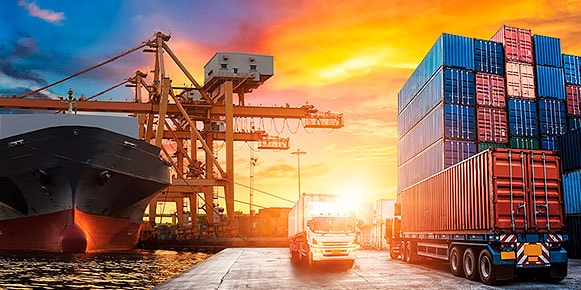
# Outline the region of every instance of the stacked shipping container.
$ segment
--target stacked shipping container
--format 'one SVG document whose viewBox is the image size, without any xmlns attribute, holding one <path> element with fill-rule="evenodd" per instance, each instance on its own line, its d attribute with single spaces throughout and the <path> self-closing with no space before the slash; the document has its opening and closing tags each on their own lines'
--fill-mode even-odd
<svg viewBox="0 0 581 290">
<path fill-rule="evenodd" d="M 575 130 L 561 136 L 563 177 L 562 176 L 565 208 L 565 212 L 567 217 L 568 232 L 570 236 L 569 256 L 577 258 L 581 258 L 581 173 L 581 130 Z"/>
</svg>

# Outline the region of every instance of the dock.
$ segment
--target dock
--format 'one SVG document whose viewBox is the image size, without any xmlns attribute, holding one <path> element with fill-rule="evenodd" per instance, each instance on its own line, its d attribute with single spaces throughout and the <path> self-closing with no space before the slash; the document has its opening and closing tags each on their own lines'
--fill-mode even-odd
<svg viewBox="0 0 581 290">
<path fill-rule="evenodd" d="M 237 289 L 241 288 L 260 289 L 427 289 L 500 289 L 462 278 L 453 276 L 445 262 L 435 260 L 419 264 L 408 264 L 398 260 L 391 260 L 387 251 L 367 250 L 360 250 L 353 269 L 346 269 L 336 264 L 325 264 L 312 267 L 302 264 L 291 264 L 287 248 L 227 248 L 214 255 L 209 259 L 153 288 L 158 290 L 173 289 Z M 581 260 L 569 260 L 569 275 L 563 282 L 555 284 L 547 284 L 534 280 L 518 279 L 501 284 L 502 289 L 581 289 Z"/>
</svg>

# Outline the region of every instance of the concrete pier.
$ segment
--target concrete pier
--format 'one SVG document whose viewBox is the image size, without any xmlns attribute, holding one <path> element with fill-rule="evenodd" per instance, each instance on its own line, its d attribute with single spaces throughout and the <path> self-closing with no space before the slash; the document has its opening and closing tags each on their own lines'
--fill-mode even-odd
<svg viewBox="0 0 581 290">
<path fill-rule="evenodd" d="M 408 264 L 398 260 L 392 260 L 386 251 L 361 250 L 353 268 L 349 269 L 337 264 L 322 264 L 312 268 L 302 264 L 291 264 L 287 248 L 228 248 L 216 254 L 207 260 L 154 288 L 155 289 L 237 289 L 241 288 L 260 289 L 448 289 L 548 289 L 581 289 L 581 260 L 569 260 L 569 276 L 559 283 L 551 284 L 539 282 L 534 277 L 520 278 L 493 287 L 452 275 L 449 271 L 448 264 L 437 260 L 413 264 Z"/>
</svg>

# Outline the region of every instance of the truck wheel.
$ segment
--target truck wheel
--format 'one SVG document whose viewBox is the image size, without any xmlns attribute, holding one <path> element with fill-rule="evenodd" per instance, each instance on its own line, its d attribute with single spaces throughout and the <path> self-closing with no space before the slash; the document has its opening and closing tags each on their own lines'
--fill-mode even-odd
<svg viewBox="0 0 581 290">
<path fill-rule="evenodd" d="M 490 285 L 494 285 L 496 282 L 496 278 L 495 267 L 493 264 L 493 259 L 491 254 L 488 249 L 483 249 L 479 256 L 479 266 L 478 268 L 480 276 L 481 281 L 485 284 Z"/>
<path fill-rule="evenodd" d="M 451 250 L 449 258 L 450 272 L 455 276 L 463 276 L 462 257 L 462 253 L 459 247 L 453 247 Z"/>
<path fill-rule="evenodd" d="M 391 259 L 395 260 L 396 259 L 398 258 L 399 254 L 396 250 L 394 246 L 390 245 L 390 247 L 389 251 Z"/>
<path fill-rule="evenodd" d="M 406 244 L 406 242 L 404 241 L 400 243 L 400 252 L 401 260 L 405 262 L 406 261 L 407 261 Z"/>
<path fill-rule="evenodd" d="M 411 241 L 408 241 L 405 246 L 406 259 L 404 260 L 408 263 L 412 263 L 417 261 L 418 260 L 416 247 L 415 246 Z"/>
<path fill-rule="evenodd" d="M 465 251 L 463 257 L 463 270 L 466 278 L 470 280 L 475 280 L 479 277 L 476 256 L 472 248 L 468 247 Z"/>
<path fill-rule="evenodd" d="M 298 263 L 300 260 L 300 255 L 299 251 L 293 251 L 291 248 L 291 263 Z"/>
</svg>

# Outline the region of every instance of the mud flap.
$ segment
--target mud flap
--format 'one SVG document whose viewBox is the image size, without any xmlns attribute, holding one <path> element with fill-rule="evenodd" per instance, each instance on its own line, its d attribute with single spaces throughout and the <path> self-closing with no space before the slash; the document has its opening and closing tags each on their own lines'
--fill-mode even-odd
<svg viewBox="0 0 581 290">
<path fill-rule="evenodd" d="M 551 278 L 556 279 L 561 279 L 567 276 L 568 263 L 552 263 L 550 267 L 550 272 Z"/>
<path fill-rule="evenodd" d="M 514 265 L 512 264 L 503 264 L 499 265 L 495 265 L 495 268 L 496 280 L 510 280 L 514 278 Z"/>
</svg>

